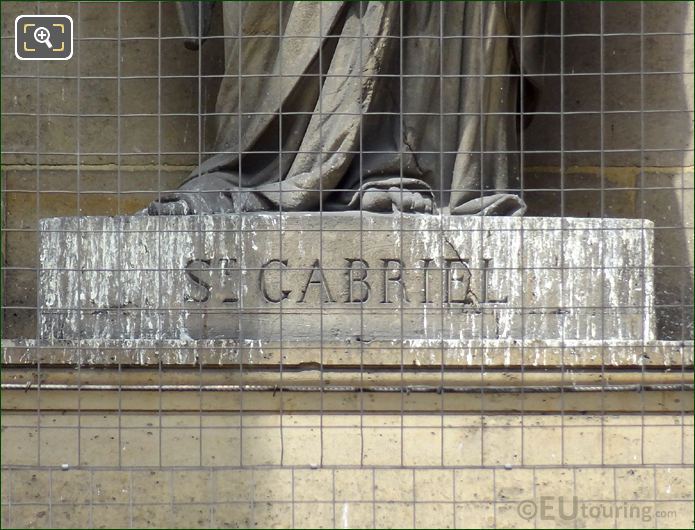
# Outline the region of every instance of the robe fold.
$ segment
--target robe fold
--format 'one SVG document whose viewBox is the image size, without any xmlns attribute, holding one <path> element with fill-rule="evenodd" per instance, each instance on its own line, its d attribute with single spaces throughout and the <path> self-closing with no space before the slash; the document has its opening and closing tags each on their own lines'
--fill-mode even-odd
<svg viewBox="0 0 695 530">
<path fill-rule="evenodd" d="M 438 207 L 455 214 L 520 215 L 526 208 L 515 192 L 519 185 L 519 144 L 520 116 L 533 110 L 540 84 L 544 6 L 541 2 L 302 2 L 226 2 L 221 5 L 226 38 L 225 45 L 225 73 L 215 105 L 219 120 L 215 154 L 201 164 L 175 194 L 162 200 L 186 200 L 189 213 L 260 210 L 302 211 L 368 209 L 390 211 L 391 202 L 366 201 L 368 192 L 382 198 L 394 192 L 413 192 L 430 197 Z M 193 38 L 210 24 L 199 15 L 218 16 L 219 11 L 180 9 L 184 32 Z"/>
</svg>

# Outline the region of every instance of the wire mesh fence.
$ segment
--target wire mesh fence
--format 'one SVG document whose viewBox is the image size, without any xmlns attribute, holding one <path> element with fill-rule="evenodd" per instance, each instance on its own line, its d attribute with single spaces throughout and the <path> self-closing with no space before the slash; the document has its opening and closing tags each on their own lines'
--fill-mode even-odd
<svg viewBox="0 0 695 530">
<path fill-rule="evenodd" d="M 8 527 L 276 526 L 281 527 L 531 527 L 573 524 L 656 527 L 691 524 L 693 471 L 692 363 L 693 347 L 693 32 L 691 3 L 317 2 L 2 2 L 3 339 L 2 524 Z M 68 15 L 73 23 L 72 57 L 66 61 L 19 60 L 24 48 L 52 52 L 17 16 Z"/>
</svg>

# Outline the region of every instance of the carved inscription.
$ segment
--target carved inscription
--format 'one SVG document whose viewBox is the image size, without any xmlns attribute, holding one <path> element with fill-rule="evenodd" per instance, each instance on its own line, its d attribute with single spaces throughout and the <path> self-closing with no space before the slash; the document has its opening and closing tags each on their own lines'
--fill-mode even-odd
<svg viewBox="0 0 695 530">
<path fill-rule="evenodd" d="M 237 304 L 241 296 L 242 274 L 248 275 L 244 284 L 246 289 L 257 289 L 260 299 L 266 304 L 306 304 L 327 305 L 346 304 L 479 306 L 485 304 L 507 304 L 509 295 L 500 292 L 491 281 L 493 266 L 492 259 L 486 257 L 474 265 L 468 258 L 422 258 L 407 264 L 397 257 L 385 257 L 378 260 L 350 257 L 325 265 L 319 258 L 294 263 L 289 259 L 269 259 L 241 271 L 236 257 L 190 259 L 184 267 L 189 290 L 184 294 L 184 302 L 200 304 Z"/>
</svg>

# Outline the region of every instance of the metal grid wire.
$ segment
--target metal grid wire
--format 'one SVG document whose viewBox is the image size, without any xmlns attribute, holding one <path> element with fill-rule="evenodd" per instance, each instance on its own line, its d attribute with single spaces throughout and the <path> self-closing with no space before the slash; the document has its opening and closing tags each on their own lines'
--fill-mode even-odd
<svg viewBox="0 0 695 530">
<path fill-rule="evenodd" d="M 357 34 L 322 33 L 334 3 L 281 3 L 248 32 L 243 16 L 261 5 L 245 2 L 214 5 L 208 37 L 183 37 L 174 2 L 2 2 L 3 310 L 2 526 L 7 527 L 277 526 L 458 527 L 555 526 L 566 523 L 651 527 L 692 523 L 693 155 L 693 6 L 686 2 L 547 3 L 543 31 L 528 34 L 521 4 L 508 4 L 502 9 L 520 12 L 519 36 L 490 27 L 482 15 L 473 35 L 446 33 L 446 2 L 426 6 L 437 25 L 425 34 L 407 34 L 405 20 L 414 4 L 394 3 L 393 33 L 381 39 L 395 50 L 394 66 L 369 76 L 394 83 L 393 101 L 406 102 L 406 81 L 433 79 L 429 109 L 365 112 L 367 91 L 359 93 L 358 112 L 335 112 L 323 87 L 330 81 L 331 46 L 350 39 L 358 62 L 342 82 L 356 77 L 363 88 L 369 65 L 367 24 L 380 2 L 350 4 Z M 41 314 L 48 314 L 39 288 L 47 273 L 72 274 L 73 302 L 60 307 L 64 313 L 88 314 L 94 284 L 86 273 L 113 273 L 112 286 L 122 292 L 132 279 L 126 246 L 140 229 L 113 229 L 113 267 L 100 271 L 89 252 L 90 220 L 79 216 L 132 215 L 177 189 L 192 170 L 227 150 L 216 140 L 218 123 L 232 123 L 238 140 L 245 136 L 244 120 L 266 115 L 278 117 L 276 149 L 238 153 L 238 174 L 264 156 L 277 159 L 277 181 L 285 178 L 287 161 L 302 155 L 325 156 L 326 130 L 318 126 L 318 151 L 285 147 L 295 119 L 360 116 L 357 146 L 339 152 L 350 154 L 362 190 L 369 174 L 368 157 L 398 155 L 397 177 L 410 175 L 405 153 L 436 159 L 439 169 L 454 155 L 477 157 L 482 182 L 487 162 L 511 154 L 518 159 L 518 189 L 531 217 L 603 219 L 591 229 L 603 261 L 590 286 L 605 301 L 607 279 L 625 267 L 605 262 L 613 218 L 637 219 L 620 233 L 640 246 L 637 262 L 648 265 L 635 286 L 638 302 L 617 308 L 638 315 L 639 340 L 614 342 L 610 308 L 594 304 L 598 340 L 557 339 L 540 344 L 530 339 L 528 310 L 552 311 L 558 304 L 520 305 L 520 337 L 504 352 L 481 328 L 460 345 L 448 337 L 413 341 L 406 287 L 401 280 L 415 271 L 404 243 L 419 235 L 400 210 L 393 213 L 397 228 L 374 228 L 370 213 L 359 210 L 357 261 L 364 261 L 386 232 L 397 239 L 399 255 L 372 269 L 383 274 L 385 302 L 391 280 L 399 297 L 394 310 L 340 305 L 344 319 L 359 318 L 357 340 L 337 346 L 332 336 L 330 296 L 319 281 L 316 307 L 278 307 L 277 320 L 262 330 L 280 335 L 268 341 L 226 342 L 218 337 L 95 337 L 92 328 L 50 341 Z M 451 119 L 487 119 L 483 87 L 502 79 L 518 84 L 518 106 L 510 115 L 518 122 L 518 143 L 497 152 L 485 149 L 487 131 L 481 125 L 472 151 L 410 148 L 406 120 L 415 115 L 436 119 L 436 135 L 443 144 Z M 252 228 L 259 241 L 277 241 L 280 294 L 293 273 L 309 274 L 304 297 L 316 270 L 292 264 L 297 237 L 314 237 L 316 259 L 325 264 L 338 234 L 327 199 L 350 189 L 327 189 L 319 177 L 313 226 L 292 227 L 280 192 L 275 226 Z M 24 14 L 70 14 L 74 22 L 74 58 L 65 62 L 19 62 L 12 54 L 14 17 Z M 316 80 L 316 109 L 305 110 L 280 97 L 274 110 L 249 108 L 242 81 L 267 78 L 296 79 L 284 50 L 320 40 L 314 72 L 300 72 L 306 86 Z M 167 290 L 176 271 L 166 257 L 175 229 L 169 216 L 154 216 L 156 266 L 143 267 L 142 292 L 157 286 L 153 329 L 163 329 L 175 310 Z M 547 236 L 530 224 L 504 230 L 519 239 L 523 275 L 557 273 L 558 300 L 566 300 L 582 267 L 533 266 L 533 241 Z M 39 219 L 78 216 L 73 228 L 44 228 L 57 238 L 76 234 L 73 263 L 40 270 L 39 260 L 61 251 L 41 245 Z M 215 311 L 235 322 L 237 337 L 251 337 L 259 328 L 247 315 L 261 309 L 243 298 Z M 519 73 L 498 73 L 483 51 L 501 38 L 515 44 Z M 447 51 L 457 42 L 474 43 L 481 69 L 447 74 Z M 398 151 L 378 150 L 365 130 L 376 116 L 397 122 Z M 445 85 L 476 81 L 481 95 L 478 108 L 452 111 Z M 277 72 L 265 62 L 257 71 L 244 71 L 245 53 L 269 39 L 277 43 Z M 426 61 L 413 61 L 411 43 L 436 50 L 437 75 L 408 72 Z M 316 16 L 316 31 L 286 35 L 286 22 L 296 8 Z M 221 111 L 215 102 L 226 77 L 237 80 L 236 112 Z M 285 334 L 297 315 L 306 315 L 319 340 L 303 342 Z M 226 262 L 207 262 L 206 272 L 242 278 L 258 273 L 258 267 L 233 268 Z M 453 247 L 442 222 L 432 231 L 439 254 L 430 261 L 444 263 Z M 524 69 L 525 48 L 543 41 L 542 72 Z M 561 223 L 547 233 L 559 232 L 559 257 L 570 254 L 574 227 Z M 205 229 L 247 242 L 250 228 L 240 223 Z M 443 295 L 428 313 L 444 331 L 451 310 Z M 654 278 L 655 341 L 646 325 L 650 273 Z M 440 208 L 456 190 L 437 178 L 431 194 Z M 114 329 L 126 329 L 138 307 L 115 311 Z M 391 317 L 392 337 L 369 337 L 368 330 Z M 489 268 L 465 265 L 475 274 L 512 274 L 514 267 Z M 527 80 L 543 84 L 537 105 L 530 109 Z M 650 223 L 654 222 L 654 263 L 650 267 L 645 239 Z M 495 223 L 482 215 L 476 229 L 482 234 L 495 230 Z M 455 348 L 474 354 L 475 362 L 456 364 Z M 197 2 L 197 32 L 202 35 L 206 4 Z M 394 191 L 402 204 L 409 191 L 402 185 Z M 352 298 L 353 269 L 348 270 L 349 302 Z M 229 194 L 242 200 L 243 186 Z M 339 272 L 323 266 L 320 276 Z"/>
</svg>

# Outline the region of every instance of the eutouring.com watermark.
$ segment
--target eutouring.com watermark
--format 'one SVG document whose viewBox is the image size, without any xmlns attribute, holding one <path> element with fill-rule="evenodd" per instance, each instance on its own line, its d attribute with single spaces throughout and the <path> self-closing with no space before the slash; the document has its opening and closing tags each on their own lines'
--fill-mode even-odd
<svg viewBox="0 0 695 530">
<path fill-rule="evenodd" d="M 659 519 L 677 518 L 677 510 L 656 510 L 653 506 L 646 503 L 623 501 L 581 501 L 576 497 L 554 496 L 542 496 L 536 499 L 520 501 L 517 506 L 517 511 L 520 517 L 527 520 L 537 519 L 545 521 L 562 520 L 587 520 L 591 519 L 606 520 L 631 520 L 647 523 Z"/>
</svg>

